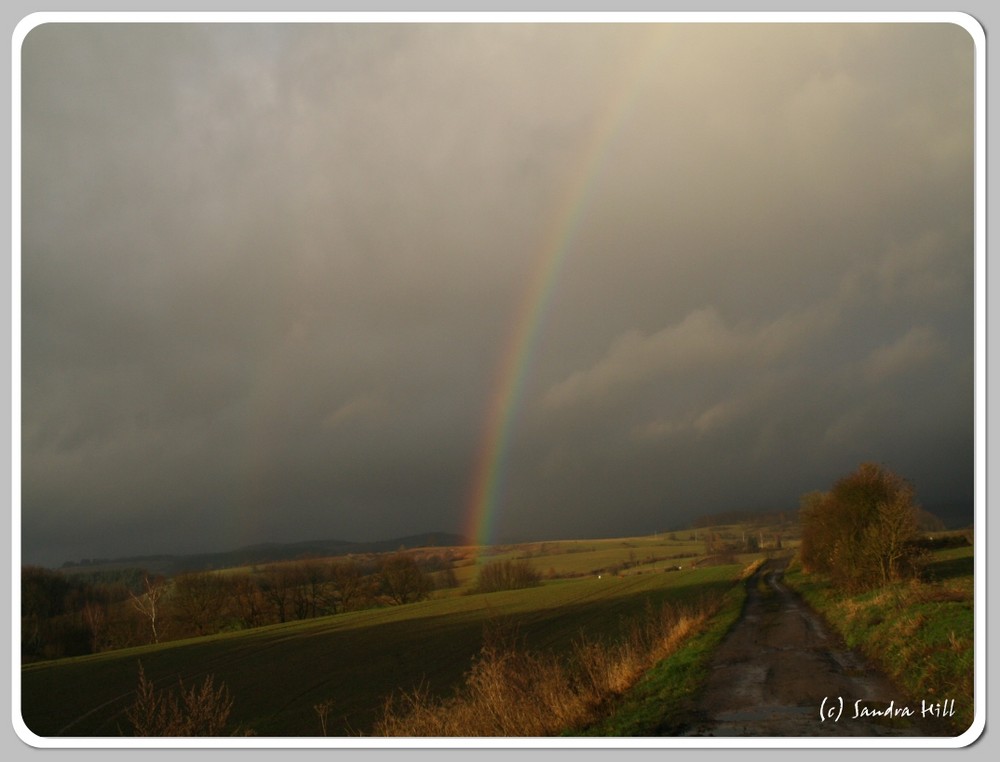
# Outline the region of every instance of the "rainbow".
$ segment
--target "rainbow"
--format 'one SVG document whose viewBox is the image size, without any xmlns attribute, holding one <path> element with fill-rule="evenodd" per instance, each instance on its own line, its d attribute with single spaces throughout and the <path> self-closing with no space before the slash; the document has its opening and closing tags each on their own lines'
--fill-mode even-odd
<svg viewBox="0 0 1000 762">
<path fill-rule="evenodd" d="M 637 46 L 623 83 L 595 121 L 581 150 L 542 236 L 535 264 L 514 316 L 513 324 L 498 365 L 476 454 L 466 510 L 464 534 L 476 546 L 489 545 L 493 539 L 493 527 L 501 501 L 502 482 L 514 421 L 522 400 L 525 379 L 549 308 L 561 268 L 571 250 L 582 218 L 614 144 L 616 136 L 632 111 L 638 96 L 662 46 L 661 26 L 652 24 L 642 45 Z"/>
</svg>

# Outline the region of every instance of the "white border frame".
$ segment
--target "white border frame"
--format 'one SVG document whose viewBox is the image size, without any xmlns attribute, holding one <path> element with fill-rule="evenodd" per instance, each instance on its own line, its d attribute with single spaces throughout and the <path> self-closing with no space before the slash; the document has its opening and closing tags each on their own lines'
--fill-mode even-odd
<svg viewBox="0 0 1000 762">
<path fill-rule="evenodd" d="M 677 738 L 461 738 L 228 738 L 224 739 L 42 738 L 28 729 L 20 716 L 20 625 L 12 614 L 12 724 L 20 740 L 35 748 L 181 748 L 483 749 L 488 748 L 524 749 L 799 748 L 960 748 L 976 742 L 986 725 L 986 567 L 986 155 L 986 37 L 981 24 L 971 15 L 959 12 L 853 11 L 835 12 L 677 11 L 453 11 L 431 12 L 409 11 L 318 11 L 36 12 L 19 21 L 12 34 L 11 125 L 12 262 L 11 267 L 12 389 L 11 486 L 12 512 L 12 612 L 20 609 L 21 401 L 21 314 L 20 81 L 20 51 L 25 38 L 35 27 L 49 23 L 608 23 L 952 23 L 965 29 L 973 39 L 975 50 L 975 419 L 975 718 L 968 731 L 957 737 L 871 738 Z"/>
</svg>

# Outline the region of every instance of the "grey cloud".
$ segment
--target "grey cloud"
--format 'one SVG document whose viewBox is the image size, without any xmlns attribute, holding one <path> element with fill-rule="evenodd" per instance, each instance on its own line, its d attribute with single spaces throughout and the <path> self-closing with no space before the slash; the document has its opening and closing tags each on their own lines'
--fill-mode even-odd
<svg viewBox="0 0 1000 762">
<path fill-rule="evenodd" d="M 307 534 L 361 539 L 462 526 L 474 466 L 510 339 L 547 244 L 566 246 L 522 372 L 521 404 L 513 411 L 497 526 L 503 536 L 645 531 L 704 511 L 754 505 L 787 507 L 863 459 L 884 460 L 920 482 L 930 501 L 971 496 L 973 219 L 972 64 L 970 38 L 951 25 L 686 25 L 492 24 L 170 25 L 61 24 L 36 27 L 23 47 L 22 234 L 22 547 L 26 560 L 201 549 Z"/>
<path fill-rule="evenodd" d="M 679 322 L 646 337 L 636 330 L 632 330 L 615 339 L 605 355 L 591 368 L 577 371 L 546 391 L 542 401 L 547 407 L 554 408 L 597 402 L 608 395 L 628 395 L 636 385 L 654 380 L 671 381 L 678 377 L 709 373 L 751 372 L 802 348 L 806 342 L 819 343 L 836 325 L 841 306 L 829 301 L 797 313 L 787 313 L 763 325 L 727 325 L 715 307 L 693 310 Z"/>
<path fill-rule="evenodd" d="M 735 353 L 741 352 L 744 342 L 724 325 L 716 312 L 711 308 L 692 312 L 676 325 L 667 327 L 648 337 L 636 331 L 629 331 L 616 339 L 605 356 L 591 368 L 577 372 L 549 389 L 544 398 L 547 405 L 556 407 L 570 405 L 609 393 L 623 394 L 634 382 L 646 381 L 650 376 L 683 374 L 716 366 L 721 362 L 731 362 Z"/>
<path fill-rule="evenodd" d="M 932 328 L 918 326 L 909 331 L 892 344 L 880 347 L 872 352 L 867 361 L 865 370 L 870 379 L 880 381 L 897 374 L 906 372 L 939 358 L 945 352 L 945 344 Z"/>
</svg>

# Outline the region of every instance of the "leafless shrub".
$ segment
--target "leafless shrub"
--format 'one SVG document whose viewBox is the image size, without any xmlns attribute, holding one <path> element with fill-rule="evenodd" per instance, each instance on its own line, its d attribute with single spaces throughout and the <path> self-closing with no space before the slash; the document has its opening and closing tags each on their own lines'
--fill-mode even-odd
<svg viewBox="0 0 1000 762">
<path fill-rule="evenodd" d="M 124 711 L 134 736 L 168 737 L 181 736 L 211 736 L 230 735 L 225 732 L 233 702 L 224 683 L 216 689 L 213 676 L 207 676 L 202 684 L 185 689 L 183 681 L 178 680 L 177 691 L 158 691 L 147 677 L 140 662 L 136 697 L 132 705 Z"/>
</svg>

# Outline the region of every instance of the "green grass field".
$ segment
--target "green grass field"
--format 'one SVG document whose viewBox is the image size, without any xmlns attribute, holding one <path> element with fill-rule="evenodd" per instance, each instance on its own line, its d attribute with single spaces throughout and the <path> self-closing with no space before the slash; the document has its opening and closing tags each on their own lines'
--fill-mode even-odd
<svg viewBox="0 0 1000 762">
<path fill-rule="evenodd" d="M 454 594 L 404 606 L 368 610 L 240 632 L 23 666 L 21 713 L 27 727 L 38 736 L 117 736 L 128 730 L 123 711 L 132 701 L 141 661 L 147 677 L 163 688 L 176 686 L 179 677 L 189 687 L 210 675 L 226 685 L 234 701 L 230 722 L 251 729 L 258 736 L 318 736 L 321 726 L 314 706 L 330 701 L 327 723 L 329 735 L 367 735 L 388 694 L 424 685 L 437 695 L 448 695 L 461 680 L 481 646 L 484 626 L 494 620 L 516 628 L 526 647 L 537 650 L 565 651 L 582 635 L 592 640 L 618 637 L 629 620 L 666 601 L 693 602 L 705 596 L 723 593 L 732 588 L 741 565 L 723 565 L 665 573 L 663 561 L 631 567 L 623 576 L 607 575 L 549 580 L 540 587 L 480 595 Z M 540 569 L 585 573 L 632 558 L 662 555 L 681 544 L 661 541 L 612 546 L 602 541 L 575 544 L 582 548 L 553 547 L 531 554 Z M 527 552 L 523 546 L 510 550 L 511 558 Z"/>
</svg>

